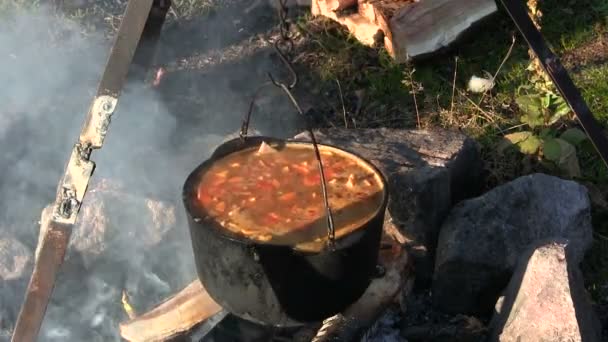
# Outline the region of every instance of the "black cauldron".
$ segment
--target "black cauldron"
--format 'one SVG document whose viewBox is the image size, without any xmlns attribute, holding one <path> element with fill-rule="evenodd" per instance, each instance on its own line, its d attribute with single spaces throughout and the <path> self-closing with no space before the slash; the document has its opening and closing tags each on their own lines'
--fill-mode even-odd
<svg viewBox="0 0 608 342">
<path fill-rule="evenodd" d="M 206 217 L 204 210 L 196 204 L 196 188 L 203 173 L 214 161 L 237 151 L 259 145 L 264 141 L 273 144 L 311 144 L 307 142 L 289 141 L 267 137 L 249 137 L 245 139 L 234 139 L 220 145 L 208 160 L 199 165 L 188 177 L 183 187 L 183 199 L 188 218 L 195 261 L 199 278 L 211 297 L 226 310 L 240 317 L 259 324 L 286 327 L 321 321 L 344 310 L 364 293 L 375 273 L 388 195 L 385 179 L 380 172 L 368 162 L 381 179 L 385 189 L 380 209 L 375 216 L 358 229 L 342 237 L 337 237 L 333 248 L 326 246 L 314 252 L 303 252 L 292 246 L 258 242 L 246 239 L 220 227 L 218 223 Z M 351 152 L 345 151 L 360 159 L 366 160 Z"/>
</svg>

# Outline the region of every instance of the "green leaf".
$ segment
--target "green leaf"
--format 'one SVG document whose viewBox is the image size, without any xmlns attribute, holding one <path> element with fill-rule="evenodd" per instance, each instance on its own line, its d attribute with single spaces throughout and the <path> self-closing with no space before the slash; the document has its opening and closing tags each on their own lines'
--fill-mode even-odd
<svg viewBox="0 0 608 342">
<path fill-rule="evenodd" d="M 553 138 L 545 140 L 545 141 L 543 145 L 543 154 L 545 158 L 551 161 L 555 162 L 559 162 L 562 152 L 560 143 L 556 140 L 558 139 L 551 139 Z"/>
<path fill-rule="evenodd" d="M 539 126 L 543 126 L 545 122 L 542 113 L 538 112 L 539 113 L 528 113 L 521 116 L 520 119 L 521 122 L 528 125 L 530 128 L 534 128 Z"/>
<path fill-rule="evenodd" d="M 516 98 L 516 102 L 521 110 L 526 113 L 531 114 L 538 114 L 538 115 L 542 114 L 542 110 L 543 106 L 540 96 L 536 95 L 523 95 Z"/>
<path fill-rule="evenodd" d="M 581 177 L 581 172 L 579 162 L 576 153 L 576 149 L 573 145 L 562 139 L 559 138 L 555 139 L 559 144 L 560 146 L 560 158 L 556 163 L 560 169 L 571 177 Z"/>
<path fill-rule="evenodd" d="M 501 144 L 498 145 L 499 152 L 501 152 L 505 149 L 510 146 L 514 146 L 521 152 L 525 154 L 535 154 L 541 146 L 542 142 L 540 139 L 531 132 L 527 131 L 522 132 L 518 132 L 505 135 Z"/>
<path fill-rule="evenodd" d="M 552 103 L 553 97 L 551 93 L 547 93 L 545 96 L 541 97 L 541 103 L 543 107 L 544 108 L 548 108 L 550 107 Z"/>
<path fill-rule="evenodd" d="M 562 139 L 566 141 L 575 146 L 577 146 L 584 141 L 587 140 L 587 135 L 581 130 L 577 128 L 571 128 L 567 130 L 559 137 Z"/>
<path fill-rule="evenodd" d="M 529 138 L 529 137 L 533 136 L 533 133 L 529 131 L 521 131 L 523 132 L 518 132 L 505 135 L 504 138 L 512 144 L 516 144 Z"/>
<path fill-rule="evenodd" d="M 539 136 L 541 139 L 545 140 L 548 138 L 556 137 L 555 136 L 556 131 L 550 128 L 543 128 L 540 133 Z"/>
<path fill-rule="evenodd" d="M 537 137 L 533 135 L 530 136 L 530 137 L 522 141 L 517 144 L 521 152 L 525 154 L 535 154 L 538 150 L 542 144 L 542 140 L 541 140 Z"/>
<path fill-rule="evenodd" d="M 555 115 L 557 115 L 561 117 L 567 115 L 571 112 L 571 108 L 563 98 L 559 97 L 556 103 Z"/>
<path fill-rule="evenodd" d="M 499 153 L 503 153 L 506 149 L 510 147 L 514 147 L 518 150 L 521 150 L 518 144 L 533 136 L 533 133 L 528 131 L 522 131 L 524 132 L 519 132 L 508 134 L 503 137 L 501 142 L 498 144 L 497 149 Z"/>
</svg>

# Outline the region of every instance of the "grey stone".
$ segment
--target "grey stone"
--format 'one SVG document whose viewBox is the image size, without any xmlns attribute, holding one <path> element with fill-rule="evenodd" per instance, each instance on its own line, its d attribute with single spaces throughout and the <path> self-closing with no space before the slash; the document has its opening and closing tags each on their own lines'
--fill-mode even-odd
<svg viewBox="0 0 608 342">
<path fill-rule="evenodd" d="M 433 285 L 433 296 L 436 305 L 445 312 L 456 313 L 490 313 L 500 293 L 507 284 L 513 272 L 519 257 L 530 245 L 540 240 L 551 238 L 568 238 L 574 264 L 581 261 L 592 242 L 592 232 L 589 197 L 585 188 L 577 183 L 542 174 L 535 174 L 522 177 L 492 190 L 480 197 L 463 202 L 454 208 L 442 227 L 438 242 Z"/>
<path fill-rule="evenodd" d="M 318 142 L 337 146 L 353 152 L 370 161 L 383 173 L 389 185 L 390 197 L 388 208 L 387 221 L 395 225 L 404 235 L 404 241 L 413 257 L 416 269 L 417 287 L 425 286 L 430 283 L 433 267 L 433 256 L 440 226 L 451 206 L 452 200 L 466 195 L 461 189 L 480 181 L 479 155 L 475 144 L 465 136 L 456 132 L 440 130 L 426 131 L 381 128 L 383 129 L 323 129 L 314 131 Z M 294 139 L 310 141 L 308 132 L 297 135 Z M 456 189 L 457 195 L 452 197 L 452 189 Z"/>
<path fill-rule="evenodd" d="M 498 311 L 492 319 L 490 341 L 510 342 L 525 341 L 557 341 L 588 342 L 601 341 L 601 327 L 585 291 L 582 273 L 579 269 L 576 257 L 571 258 L 571 250 L 567 250 L 567 241 L 560 241 L 541 245 L 523 254 L 519 261 L 517 268 L 504 294 L 504 298 Z"/>
<path fill-rule="evenodd" d="M 327 143 L 335 142 L 350 147 L 377 145 L 385 149 L 386 153 L 394 152 L 407 160 L 413 166 L 426 166 L 447 168 L 450 172 L 451 190 L 451 195 L 453 203 L 478 194 L 480 190 L 482 171 L 482 162 L 478 144 L 472 139 L 457 131 L 438 129 L 427 130 L 382 128 L 376 129 L 355 129 L 331 128 L 315 130 L 315 136 Z M 308 133 L 304 132 L 294 138 L 309 140 Z"/>
<path fill-rule="evenodd" d="M 18 314 L 19 306 L 29 279 L 33 264 L 34 256 L 32 250 L 15 238 L 4 233 L 0 238 L 0 341 L 5 341 L 4 337 L 11 337 L 8 334 L 11 330 Z"/>
<path fill-rule="evenodd" d="M 29 275 L 29 269 L 33 261 L 33 253 L 29 248 L 16 239 L 11 237 L 0 237 L 0 281 L 7 281 L 14 280 L 26 277 Z"/>
<path fill-rule="evenodd" d="M 148 248 L 155 246 L 162 240 L 166 233 L 176 225 L 176 213 L 173 204 L 131 193 L 120 184 L 106 179 L 101 179 L 92 185 L 82 206 L 76 226 L 73 231 L 69 245 L 67 259 L 77 254 L 82 257 L 85 267 L 89 266 L 101 257 L 118 261 L 132 259 L 133 255 L 141 254 Z M 49 206 L 43 210 L 41 222 L 48 220 L 53 209 Z M 43 233 L 42 228 L 38 237 L 40 242 Z"/>
</svg>

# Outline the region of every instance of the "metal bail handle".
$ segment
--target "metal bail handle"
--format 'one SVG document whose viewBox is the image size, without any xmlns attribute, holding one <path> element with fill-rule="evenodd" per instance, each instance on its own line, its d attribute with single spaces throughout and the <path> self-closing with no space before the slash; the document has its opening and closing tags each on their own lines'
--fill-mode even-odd
<svg viewBox="0 0 608 342">
<path fill-rule="evenodd" d="M 290 90 L 294 88 L 298 82 L 297 74 L 285 55 L 281 48 L 283 46 L 290 50 L 293 48 L 293 42 L 285 32 L 282 24 L 281 28 L 282 38 L 276 41 L 274 45 L 276 51 L 282 61 L 289 71 L 292 81 L 288 84 L 278 81 L 269 73 L 270 82 L 266 82 L 259 87 L 254 94 L 242 124 L 239 134 L 242 141 L 246 140 L 249 125 L 255 102 L 261 91 L 267 85 L 272 84 L 284 91 L 299 114 L 305 118 L 307 128 L 306 129 L 310 135 L 318 165 L 321 181 L 321 186 L 327 218 L 328 231 L 327 232 L 329 248 L 335 248 L 335 230 L 333 217 L 329 203 L 326 180 L 323 165 L 315 136 L 310 124 L 294 96 Z M 287 10 L 281 0 L 278 0 L 283 11 Z M 285 15 L 280 16 L 283 23 Z"/>
</svg>

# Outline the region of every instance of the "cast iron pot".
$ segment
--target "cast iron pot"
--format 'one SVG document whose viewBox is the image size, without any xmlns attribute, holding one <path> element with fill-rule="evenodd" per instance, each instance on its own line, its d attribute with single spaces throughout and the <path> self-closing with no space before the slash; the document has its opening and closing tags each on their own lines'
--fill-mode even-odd
<svg viewBox="0 0 608 342">
<path fill-rule="evenodd" d="M 364 293 L 375 273 L 388 195 L 386 181 L 380 172 L 368 162 L 371 168 L 377 173 L 384 185 L 384 192 L 381 207 L 377 214 L 360 228 L 336 240 L 334 249 L 326 247 L 315 252 L 302 252 L 291 246 L 257 242 L 242 237 L 222 228 L 219 224 L 205 215 L 204 211 L 194 200 L 201 175 L 215 161 L 227 155 L 246 148 L 260 145 L 262 141 L 273 144 L 311 144 L 307 142 L 288 141 L 267 137 L 250 137 L 243 141 L 238 138 L 222 144 L 214 152 L 211 157 L 196 168 L 188 177 L 183 187 L 183 199 L 188 218 L 195 262 L 199 278 L 211 297 L 226 310 L 240 317 L 259 324 L 286 327 L 321 321 L 344 310 Z M 349 151 L 346 151 L 361 159 L 366 160 Z"/>
</svg>

